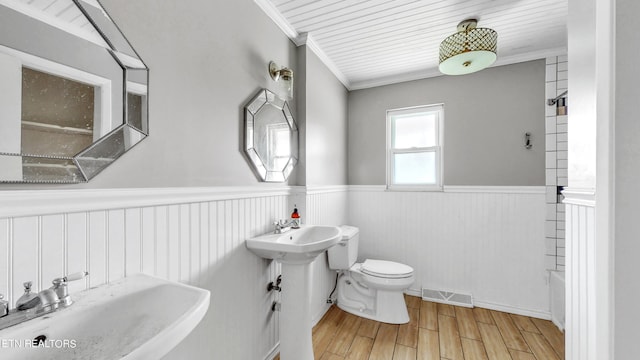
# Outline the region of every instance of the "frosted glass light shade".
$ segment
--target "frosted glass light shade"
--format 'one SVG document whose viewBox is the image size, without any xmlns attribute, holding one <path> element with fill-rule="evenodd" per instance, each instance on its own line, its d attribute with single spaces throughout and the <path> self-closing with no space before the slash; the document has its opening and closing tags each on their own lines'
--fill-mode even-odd
<svg viewBox="0 0 640 360">
<path fill-rule="evenodd" d="M 476 28 L 477 20 L 473 19 L 468 19 L 459 23 L 457 28 L 458 32 L 445 38 L 440 44 L 439 55 L 440 64 L 438 69 L 443 73 L 449 75 L 463 75 L 481 70 L 493 64 L 497 57 L 497 32 L 488 28 Z"/>
<path fill-rule="evenodd" d="M 472 73 L 483 69 L 493 64 L 497 60 L 497 55 L 493 52 L 485 50 L 480 50 L 476 51 L 471 51 L 458 54 L 447 59 L 440 63 L 439 68 L 440 72 L 447 75 L 462 75 Z"/>
</svg>

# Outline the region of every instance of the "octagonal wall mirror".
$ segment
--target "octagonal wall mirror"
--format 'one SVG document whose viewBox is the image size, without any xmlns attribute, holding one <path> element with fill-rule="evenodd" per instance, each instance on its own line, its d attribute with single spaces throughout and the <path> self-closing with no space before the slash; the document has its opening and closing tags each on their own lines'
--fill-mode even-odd
<svg viewBox="0 0 640 360">
<path fill-rule="evenodd" d="M 148 69 L 101 5 L 97 0 L 0 0 L 0 109 L 0 183 L 75 183 L 88 181 L 148 135 Z"/>
<path fill-rule="evenodd" d="M 283 182 L 287 180 L 298 160 L 298 129 L 287 102 L 272 92 L 266 89 L 262 89 L 245 107 L 245 152 L 254 171 L 261 180 L 267 182 Z"/>
</svg>

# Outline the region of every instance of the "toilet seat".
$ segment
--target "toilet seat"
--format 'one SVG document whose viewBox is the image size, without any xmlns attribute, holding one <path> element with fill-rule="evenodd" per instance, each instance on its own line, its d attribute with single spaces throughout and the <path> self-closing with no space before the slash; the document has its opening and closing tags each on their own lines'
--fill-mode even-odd
<svg viewBox="0 0 640 360">
<path fill-rule="evenodd" d="M 366 259 L 360 266 L 360 271 L 365 274 L 372 276 L 389 279 L 406 278 L 412 276 L 414 271 L 410 266 L 395 262 L 382 260 Z"/>
</svg>

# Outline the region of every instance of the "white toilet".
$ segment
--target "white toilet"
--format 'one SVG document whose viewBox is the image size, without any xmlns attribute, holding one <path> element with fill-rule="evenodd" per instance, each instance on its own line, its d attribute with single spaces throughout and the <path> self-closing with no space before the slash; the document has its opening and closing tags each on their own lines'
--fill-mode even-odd
<svg viewBox="0 0 640 360">
<path fill-rule="evenodd" d="M 396 324 L 409 323 L 409 318 L 403 292 L 415 282 L 413 268 L 404 264 L 389 261 L 368 259 L 361 263 L 356 263 L 359 243 L 359 229 L 351 226 L 341 226 L 342 238 L 340 242 L 328 250 L 329 267 L 334 270 L 340 271 L 337 287 L 337 306 L 343 310 L 362 317 L 382 322 Z"/>
</svg>

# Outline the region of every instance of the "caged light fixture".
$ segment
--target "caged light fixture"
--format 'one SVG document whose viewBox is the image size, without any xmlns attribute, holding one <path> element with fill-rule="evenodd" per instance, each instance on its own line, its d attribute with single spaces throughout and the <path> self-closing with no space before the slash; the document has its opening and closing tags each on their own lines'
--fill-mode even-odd
<svg viewBox="0 0 640 360">
<path fill-rule="evenodd" d="M 457 27 L 458 32 L 445 38 L 440 44 L 439 57 L 439 69 L 443 74 L 450 75 L 462 75 L 472 73 L 483 69 L 494 63 L 497 57 L 497 32 L 488 28 L 477 28 L 477 19 L 468 19 L 459 23 Z"/>
<path fill-rule="evenodd" d="M 279 67 L 275 62 L 271 61 L 269 64 L 269 71 L 271 78 L 275 81 L 280 83 L 282 90 L 286 92 L 286 99 L 290 101 L 293 97 L 293 70 L 286 67 Z"/>
</svg>

